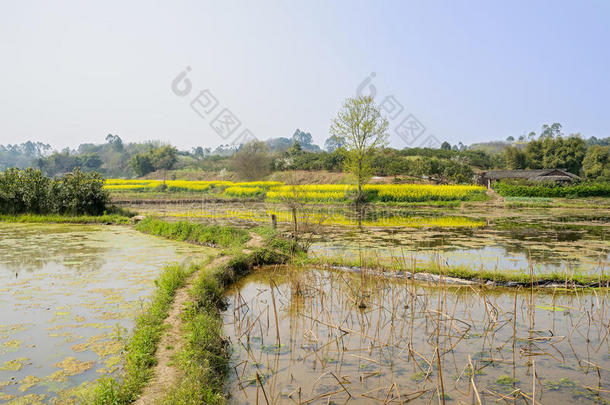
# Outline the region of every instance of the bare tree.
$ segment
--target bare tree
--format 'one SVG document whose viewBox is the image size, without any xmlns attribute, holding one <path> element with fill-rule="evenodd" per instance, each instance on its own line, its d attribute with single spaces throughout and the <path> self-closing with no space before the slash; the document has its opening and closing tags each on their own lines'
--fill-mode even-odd
<svg viewBox="0 0 610 405">
<path fill-rule="evenodd" d="M 267 145 L 261 141 L 251 141 L 241 147 L 234 157 L 233 166 L 240 177 L 247 180 L 259 180 L 270 173 L 271 157 Z"/>
<path fill-rule="evenodd" d="M 289 189 L 288 193 L 284 194 L 281 198 L 282 203 L 290 211 L 291 219 L 292 236 L 295 246 L 299 245 L 303 249 L 307 251 L 311 245 L 315 236 L 321 233 L 322 225 L 327 216 L 320 212 L 316 212 L 314 207 L 308 206 L 303 189 L 298 186 L 297 175 L 293 172 L 286 181 L 286 185 Z"/>
</svg>

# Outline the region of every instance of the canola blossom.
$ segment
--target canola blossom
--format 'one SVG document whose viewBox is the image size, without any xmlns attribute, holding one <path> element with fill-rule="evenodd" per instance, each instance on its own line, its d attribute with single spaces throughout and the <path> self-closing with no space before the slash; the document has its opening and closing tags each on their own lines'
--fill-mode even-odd
<svg viewBox="0 0 610 405">
<path fill-rule="evenodd" d="M 300 185 L 286 185 L 280 182 L 268 181 L 244 182 L 218 181 L 197 181 L 169 180 L 165 182 L 168 191 L 179 191 L 213 193 L 231 197 L 258 198 L 264 198 L 268 201 L 277 202 L 295 199 L 305 202 L 340 202 L 349 201 L 354 195 L 356 191 L 356 185 L 340 184 Z M 469 185 L 437 185 L 415 184 L 375 184 L 363 186 L 363 190 L 368 201 L 387 202 L 461 201 L 471 200 L 484 198 L 485 188 L 481 186 Z M 116 192 L 128 191 L 143 192 L 153 192 L 164 183 L 159 180 L 135 180 L 107 179 L 105 185 L 105 189 Z"/>
<path fill-rule="evenodd" d="M 223 195 L 234 197 L 253 197 L 264 194 L 264 189 L 260 187 L 231 186 L 225 189 Z"/>
<path fill-rule="evenodd" d="M 486 226 L 486 221 L 466 217 L 448 216 L 412 216 L 388 215 L 363 220 L 362 225 L 366 227 L 395 227 L 418 228 L 476 228 Z M 166 215 L 173 217 L 236 220 L 242 220 L 263 223 L 268 222 L 271 215 L 275 215 L 278 222 L 290 224 L 293 220 L 291 212 L 286 210 L 268 210 L 264 211 L 246 210 L 229 210 L 211 211 L 203 210 L 183 212 L 171 212 Z M 300 211 L 297 215 L 297 222 L 302 223 L 318 224 L 329 226 L 357 226 L 357 219 L 341 213 L 332 213 L 315 211 Z"/>
</svg>

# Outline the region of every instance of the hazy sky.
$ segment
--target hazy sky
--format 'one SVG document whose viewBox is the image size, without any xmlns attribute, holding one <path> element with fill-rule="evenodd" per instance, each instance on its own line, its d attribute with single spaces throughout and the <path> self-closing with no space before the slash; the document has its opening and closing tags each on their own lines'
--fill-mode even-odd
<svg viewBox="0 0 610 405">
<path fill-rule="evenodd" d="M 109 132 L 121 136 L 125 141 L 164 140 L 184 148 L 198 145 L 211 146 L 234 141 L 244 128 L 260 139 L 291 135 L 297 127 L 310 133 L 320 145 L 328 136 L 329 123 L 345 98 L 356 94 L 358 86 L 374 71 L 372 82 L 378 103 L 391 95 L 404 107 L 392 121 L 392 143 L 399 147 L 422 142 L 431 134 L 442 141 L 470 143 L 515 136 L 539 129 L 543 123 L 561 122 L 567 132 L 580 132 L 586 136 L 610 136 L 610 80 L 610 1 L 311 1 L 102 1 L 16 1 L 0 2 L 0 144 L 39 140 L 61 147 L 88 142 L 102 143 Z M 242 124 L 224 140 L 209 125 L 227 107 Z M 411 113 L 426 129 L 416 140 L 404 140 L 393 131 Z M 170 84 L 188 65 L 191 90 L 185 97 L 174 94 Z M 199 110 L 213 110 L 202 117 L 190 107 L 194 99 Z M 207 89 L 218 103 L 200 97 L 200 92 Z M 361 93 L 371 93 L 369 85 L 361 87 Z"/>
</svg>

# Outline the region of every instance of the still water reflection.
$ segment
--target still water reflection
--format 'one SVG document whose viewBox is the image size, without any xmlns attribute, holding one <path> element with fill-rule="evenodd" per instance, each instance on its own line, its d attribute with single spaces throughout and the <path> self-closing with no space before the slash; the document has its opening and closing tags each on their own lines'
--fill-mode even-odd
<svg viewBox="0 0 610 405">
<path fill-rule="evenodd" d="M 141 234 L 126 227 L 109 226 L 0 224 L 0 403 L 15 400 L 24 400 L 28 403 L 66 403 L 90 382 L 104 375 L 115 374 L 120 366 L 120 353 L 131 328 L 136 314 L 152 291 L 153 283 L 164 263 L 202 258 L 206 253 L 207 249 L 171 242 Z"/>
</svg>

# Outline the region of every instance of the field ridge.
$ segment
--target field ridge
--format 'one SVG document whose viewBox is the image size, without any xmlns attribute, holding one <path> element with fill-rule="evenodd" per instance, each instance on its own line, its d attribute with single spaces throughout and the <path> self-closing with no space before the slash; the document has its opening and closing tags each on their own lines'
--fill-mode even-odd
<svg viewBox="0 0 610 405">
<path fill-rule="evenodd" d="M 189 291 L 193 286 L 194 282 L 203 270 L 223 266 L 230 260 L 232 256 L 216 256 L 212 262 L 189 275 L 182 287 L 177 290 L 167 316 L 163 324 L 164 331 L 158 344 L 155 355 L 157 362 L 153 369 L 153 376 L 144 389 L 134 404 L 143 405 L 154 403 L 165 396 L 172 388 L 178 385 L 182 372 L 174 360 L 177 355 L 183 350 L 185 343 L 184 323 L 182 315 L 191 297 Z M 262 247 L 264 241 L 258 234 L 250 232 L 251 240 L 244 246 L 253 249 Z"/>
</svg>

